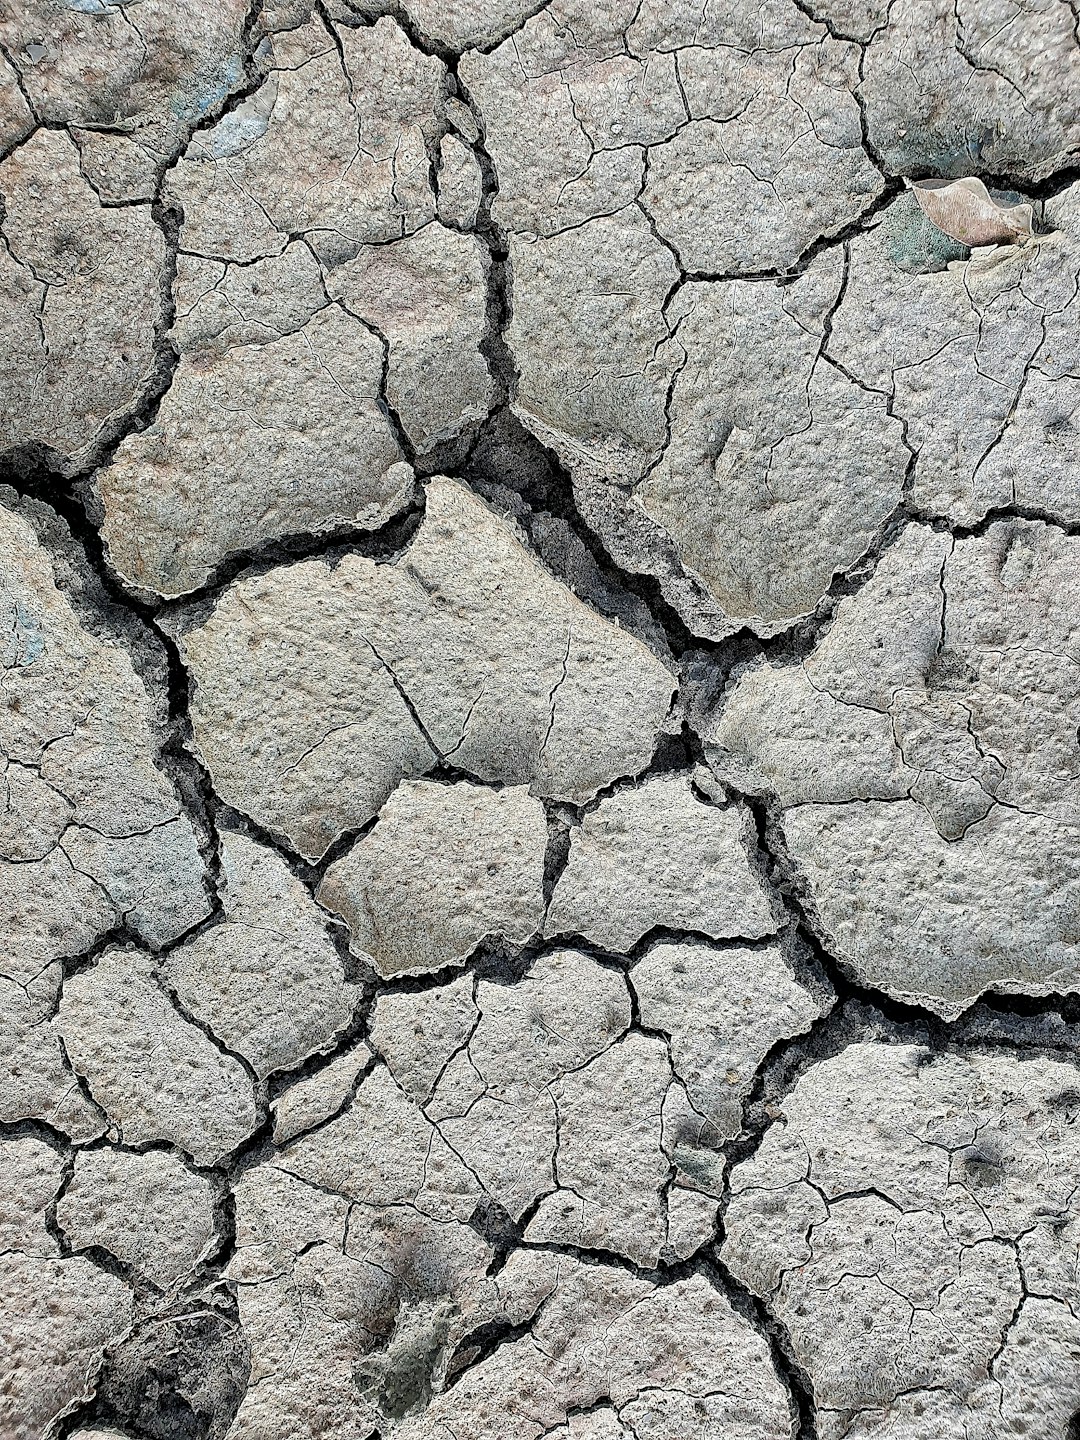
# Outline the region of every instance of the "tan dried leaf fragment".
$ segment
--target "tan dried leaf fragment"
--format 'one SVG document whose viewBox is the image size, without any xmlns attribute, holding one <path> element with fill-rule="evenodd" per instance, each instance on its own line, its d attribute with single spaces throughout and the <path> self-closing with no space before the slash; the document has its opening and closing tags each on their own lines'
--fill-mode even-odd
<svg viewBox="0 0 1080 1440">
<path fill-rule="evenodd" d="M 922 211 L 934 225 L 955 241 L 973 248 L 999 244 L 1013 244 L 1032 235 L 1033 208 L 1029 202 L 1006 206 L 993 198 L 982 181 L 973 176 L 952 181 L 937 179 L 908 182 Z"/>
</svg>

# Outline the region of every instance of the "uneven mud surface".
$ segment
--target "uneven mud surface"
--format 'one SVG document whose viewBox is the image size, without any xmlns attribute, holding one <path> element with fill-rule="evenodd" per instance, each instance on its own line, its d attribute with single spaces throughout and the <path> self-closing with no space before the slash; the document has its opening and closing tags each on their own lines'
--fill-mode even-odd
<svg viewBox="0 0 1080 1440">
<path fill-rule="evenodd" d="M 1076 1440 L 1080 1421 L 1080 10 L 1066 0 L 252 0 L 26 0 L 0 9 L 0 748 L 0 1440 Z"/>
</svg>

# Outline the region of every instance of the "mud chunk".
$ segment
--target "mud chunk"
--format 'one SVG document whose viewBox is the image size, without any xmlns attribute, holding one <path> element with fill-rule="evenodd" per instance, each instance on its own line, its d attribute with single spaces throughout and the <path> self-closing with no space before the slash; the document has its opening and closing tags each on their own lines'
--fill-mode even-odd
<svg viewBox="0 0 1080 1440">
<path fill-rule="evenodd" d="M 857 98 L 859 48 L 817 33 L 813 41 L 787 51 L 748 53 L 728 46 L 692 47 L 680 53 L 677 62 L 690 108 L 690 123 L 649 152 L 649 170 L 640 201 L 664 240 L 674 247 L 686 272 L 731 276 L 762 271 L 792 269 L 813 242 L 846 226 L 867 209 L 883 188 L 882 176 L 862 145 Z M 792 37 L 805 26 L 794 6 L 789 9 Z"/>
<path fill-rule="evenodd" d="M 698 1116 L 710 1127 L 714 1138 L 731 1138 L 741 1128 L 741 1104 L 764 1057 L 779 1039 L 804 1032 L 823 1011 L 826 1004 L 793 974 L 776 944 L 754 949 L 737 946 L 718 948 L 686 943 L 654 945 L 630 971 L 630 983 L 637 996 L 643 1026 L 670 1035 L 672 1063 Z"/>
<path fill-rule="evenodd" d="M 672 538 L 684 570 L 700 577 L 715 605 L 690 618 L 700 633 L 718 634 L 744 623 L 762 635 L 772 634 L 814 609 L 834 577 L 857 562 L 900 499 L 908 457 L 900 424 L 889 414 L 885 397 L 861 388 L 839 368 L 822 362 L 819 353 L 843 282 L 835 251 L 823 257 L 790 287 L 768 287 L 744 281 L 686 287 L 667 312 L 688 358 L 675 378 L 669 406 L 670 439 L 663 456 L 636 493 L 641 506 Z"/>
<path fill-rule="evenodd" d="M 623 977 L 576 951 L 562 950 L 540 957 L 518 985 L 480 982 L 473 1001 L 478 1018 L 447 1060 L 425 1111 L 481 1182 L 488 1196 L 516 1221 L 540 1196 L 557 1188 L 556 1155 L 560 1142 L 560 1110 L 556 1092 L 562 1079 L 588 1066 L 626 1031 L 630 1018 L 629 998 Z M 658 1124 L 654 1136 L 631 1105 L 624 1113 L 616 1102 L 613 1127 L 631 1126 L 646 1149 L 659 1146 Z M 622 1192 L 617 1176 L 597 1211 L 596 1226 L 617 1225 Z M 593 1118 L 582 1105 L 581 1123 L 574 1124 L 579 1151 L 583 1143 L 582 1130 Z M 425 1006 L 417 1018 L 423 1023 L 432 1010 Z M 614 1164 L 628 1160 L 624 1151 Z M 639 1204 L 636 1192 L 628 1203 Z M 641 1109 L 648 1116 L 649 1101 Z"/>
<path fill-rule="evenodd" d="M 5 153 L 31 132 L 34 126 L 34 119 L 19 84 L 19 73 L 6 57 L 0 56 L 0 151 Z"/>
<path fill-rule="evenodd" d="M 369 27 L 326 26 L 316 18 L 273 39 L 268 79 L 242 105 L 196 136 L 168 178 L 167 193 L 183 211 L 182 246 L 193 253 L 228 260 L 248 260 L 282 251 L 290 237 L 305 234 L 322 257 L 333 263 L 347 257 L 359 243 L 388 241 L 413 232 L 435 216 L 435 197 L 431 190 L 427 147 L 438 131 L 435 109 L 446 72 L 440 61 L 415 49 L 389 17 Z"/>
<path fill-rule="evenodd" d="M 7 979 L 0 981 L 0 1119 L 8 1123 L 38 1118 L 80 1142 L 102 1135 L 106 1127 L 106 1117 L 83 1092 L 65 1054 L 60 1037 L 50 1023 L 55 992 L 60 980 L 59 967 L 53 967 L 31 991 Z"/>
<path fill-rule="evenodd" d="M 801 665 L 757 665 L 747 670 L 712 720 L 710 754 L 717 772 L 738 786 L 778 797 L 791 858 L 805 879 L 812 915 L 827 946 L 866 982 L 952 1018 L 986 989 L 1021 995 L 1074 989 L 1078 983 L 1075 922 L 1080 870 L 1077 743 L 1080 703 L 1076 687 L 1074 538 L 1047 524 L 1001 520 L 979 535 L 956 539 L 918 525 L 907 527 L 858 593 L 840 602 L 833 625 Z"/>
<path fill-rule="evenodd" d="M 237 1285 L 241 1317 L 252 1347 L 251 1381 L 235 1422 L 240 1433 L 346 1437 L 364 1434 L 415 1407 L 422 1408 L 433 1387 L 441 1388 L 450 1355 L 491 1284 L 484 1275 L 491 1251 L 468 1223 L 479 1191 L 475 1181 L 416 1106 L 403 1095 L 383 1066 L 376 1066 L 343 1113 L 246 1174 L 237 1187 L 237 1250 L 227 1273 Z M 316 1292 L 324 1298 L 312 1311 L 307 1299 Z"/>
<path fill-rule="evenodd" d="M 422 33 L 437 43 L 458 49 L 489 45 L 516 29 L 535 7 L 535 0 L 409 0 L 406 11 Z"/>
<path fill-rule="evenodd" d="M 0 265 L 0 448 L 45 446 L 63 473 L 76 472 L 92 462 L 97 446 L 117 429 L 150 385 L 155 369 L 154 340 L 160 316 L 166 242 L 146 205 L 104 207 L 79 170 L 79 152 L 65 133 L 58 130 L 39 130 L 0 165 L 0 191 L 4 205 Z"/>
<path fill-rule="evenodd" d="M 41 1258 L 17 1254 L 7 1257 L 0 1280 L 0 1296 L 8 1321 L 1 1351 L 5 1374 L 12 1377 L 0 1398 L 0 1422 L 12 1440 L 36 1440 L 70 1405 L 88 1395 L 105 1346 L 130 1325 L 132 1307 L 129 1287 L 81 1257 Z"/>
<path fill-rule="evenodd" d="M 822 1436 L 915 1435 L 931 1414 L 939 1433 L 959 1436 L 999 1412 L 1026 1416 L 1035 1433 L 1060 1434 L 1080 1395 L 1074 1359 L 1056 1373 L 1033 1361 L 1035 1346 L 1063 1355 L 1076 1330 L 1061 1279 L 1050 1275 L 1072 1242 L 1076 1138 L 1065 1098 L 1076 1093 L 1072 1066 L 1009 1054 L 933 1055 L 914 1046 L 857 1044 L 810 1069 L 783 1103 L 783 1123 L 773 1125 L 756 1155 L 734 1169 L 723 1258 L 789 1328 L 796 1356 L 813 1383 Z M 1046 1269 L 1037 1294 L 1029 1294 L 1024 1278 L 1037 1253 Z"/>
<path fill-rule="evenodd" d="M 273 1137 L 276 1144 L 281 1145 L 339 1113 L 353 1095 L 359 1082 L 372 1061 L 372 1052 L 367 1045 L 360 1043 L 353 1049 L 332 1060 L 321 1069 L 291 1085 L 271 1106 L 273 1118 Z"/>
<path fill-rule="evenodd" d="M 657 1288 L 619 1268 L 584 1264 L 567 1256 L 517 1256 L 499 1276 L 504 1311 L 515 1317 L 538 1310 L 527 1333 L 504 1341 L 432 1402 L 425 1413 L 408 1421 L 400 1432 L 411 1440 L 430 1440 L 456 1424 L 478 1440 L 495 1440 L 503 1434 L 505 1413 L 528 1415 L 528 1435 L 552 1434 L 568 1423 L 574 1440 L 596 1433 L 577 1428 L 587 1414 L 609 1407 L 623 1420 L 619 1429 L 598 1432 L 600 1437 L 631 1435 L 654 1437 L 700 1432 L 740 1440 L 785 1440 L 793 1433 L 786 1395 L 775 1372 L 765 1339 L 699 1274 Z"/>
<path fill-rule="evenodd" d="M 1066 457 L 1076 403 L 1076 277 L 1080 270 L 1080 224 L 1068 190 L 1055 200 L 1053 235 L 972 251 L 942 252 L 947 262 L 912 265 L 921 220 L 908 195 L 892 203 L 878 226 L 850 243 L 845 292 L 822 352 L 860 383 L 888 397 L 890 412 L 903 421 L 912 456 L 912 490 L 918 506 L 961 525 L 973 523 L 995 507 L 1020 504 L 1068 521 L 1077 518 L 1075 485 L 1070 481 Z M 1013 204 L 1018 197 L 997 192 L 990 198 L 999 205 Z"/>
<path fill-rule="evenodd" d="M 44 1141 L 26 1135 L 0 1141 L 0 1244 L 5 1255 L 17 1252 L 26 1255 L 48 1256 L 56 1254 L 56 1243 L 46 1224 L 46 1211 L 60 1189 L 63 1181 L 64 1157 Z"/>
<path fill-rule="evenodd" d="M 318 893 L 319 902 L 345 919 L 350 931 L 350 946 L 358 956 L 370 959 L 380 977 L 421 973 L 463 963 L 483 939 L 499 937 L 522 945 L 540 925 L 543 906 L 542 883 L 547 831 L 542 806 L 521 786 L 494 791 L 464 783 L 450 786 L 423 781 L 403 781 L 380 812 L 376 827 L 328 869 Z"/>
<path fill-rule="evenodd" d="M 440 144 L 440 163 L 438 173 L 438 214 L 443 223 L 458 228 L 469 229 L 474 228 L 482 195 L 482 176 L 474 151 L 457 135 L 452 133 L 444 136 Z"/>
<path fill-rule="evenodd" d="M 1077 99 L 1078 56 L 1070 18 L 1045 0 L 1001 25 L 998 11 L 966 0 L 954 7 L 943 0 L 917 0 L 900 16 L 890 12 L 885 25 L 879 12 L 865 55 L 859 92 L 863 99 L 869 140 L 889 173 L 903 176 L 919 166 L 941 176 L 962 176 L 978 171 L 990 175 L 1023 175 L 1036 182 L 1055 170 L 1074 145 L 1080 126 L 1080 103 Z M 823 6 L 826 17 L 837 6 Z"/>
<path fill-rule="evenodd" d="M 76 1158 L 74 1174 L 57 1207 L 57 1223 L 76 1251 L 100 1246 L 166 1292 L 185 1282 L 214 1244 L 214 1191 L 209 1181 L 192 1172 L 179 1157 L 164 1151 L 133 1152 L 106 1148 L 82 1152 Z"/>
<path fill-rule="evenodd" d="M 176 311 L 171 336 L 180 351 L 200 357 L 200 371 L 214 373 L 208 362 L 219 352 L 241 345 L 265 344 L 305 329 L 308 321 L 328 303 L 321 270 L 309 246 L 300 240 L 289 243 L 281 252 L 246 264 L 221 262 L 182 253 L 177 256 L 177 274 L 172 287 Z M 268 350 L 262 359 L 270 367 L 280 351 Z"/>
<path fill-rule="evenodd" d="M 858 47 L 832 38 L 794 5 L 772 5 L 763 21 L 751 23 L 748 12 L 732 9 L 703 17 L 691 8 L 617 3 L 601 7 L 565 0 L 543 8 L 495 50 L 464 55 L 460 69 L 485 118 L 486 140 L 501 179 L 493 215 L 509 231 L 553 234 L 638 202 L 689 272 L 736 273 L 789 267 L 814 239 L 858 217 L 882 187 L 881 175 L 863 149 L 856 96 Z"/>
<path fill-rule="evenodd" d="M 250 1077 L 238 1061 L 225 1053 L 174 1008 L 156 977 L 154 962 L 145 952 L 113 950 L 66 983 L 54 1025 L 63 1039 L 73 1067 L 86 1081 L 118 1137 L 131 1145 L 163 1139 L 182 1147 L 201 1166 L 218 1162 L 253 1131 L 257 1122 Z"/>
<path fill-rule="evenodd" d="M 1073 922 L 1080 900 L 1080 830 L 1038 815 L 1023 815 L 998 806 L 968 829 L 958 844 L 942 838 L 926 811 L 917 804 L 866 802 L 827 807 L 802 806 L 787 815 L 784 828 L 797 864 L 806 876 L 821 925 L 837 955 L 852 965 L 866 982 L 952 1018 L 986 989 L 1016 994 L 1043 994 L 1075 989 L 1080 982 L 1080 960 Z"/>
<path fill-rule="evenodd" d="M 306 889 L 277 854 L 238 833 L 222 831 L 223 920 L 169 954 L 160 971 L 189 1014 L 214 1033 L 227 1048 L 245 1057 L 261 1079 L 278 1069 L 294 1067 L 314 1053 L 329 1049 L 350 1021 L 359 996 L 358 986 L 345 979 L 342 963 L 322 915 Z"/>
<path fill-rule="evenodd" d="M 0 17 L 0 41 L 36 114 L 42 121 L 118 134 L 137 152 L 141 174 L 151 177 L 167 163 L 194 124 L 217 109 L 244 80 L 242 33 L 246 12 L 243 0 L 196 0 L 180 14 L 165 0 L 143 0 L 137 19 L 107 0 L 67 0 L 62 4 L 30 0 Z M 128 187 L 120 185 L 113 199 L 131 199 Z"/>
<path fill-rule="evenodd" d="M 635 483 L 659 458 L 665 441 L 665 398 L 671 375 L 684 353 L 671 337 L 663 306 L 679 275 L 673 256 L 655 237 L 641 213 L 632 206 L 549 238 L 529 234 L 511 238 L 510 251 L 515 284 L 514 307 L 507 336 L 521 373 L 514 408 L 524 423 L 554 449 L 575 475 L 588 465 L 616 481 Z"/>
<path fill-rule="evenodd" d="M 513 528 L 458 483 L 436 478 L 427 485 L 427 514 L 413 542 L 393 564 L 380 565 L 349 555 L 335 568 L 315 562 L 283 568 L 229 589 L 205 623 L 183 636 L 183 647 L 196 684 L 191 711 L 197 741 L 223 797 L 316 859 L 338 835 L 373 818 L 401 779 L 425 772 L 443 758 L 480 779 L 515 785 L 530 783 L 534 794 L 583 800 L 620 774 L 634 773 L 648 762 L 674 687 L 673 677 L 641 643 L 589 610 L 532 559 Z"/>
<path fill-rule="evenodd" d="M 91 1393 L 106 1345 L 124 1332 L 132 1318 L 132 1297 L 126 1283 L 79 1256 L 63 1256 L 47 1223 L 47 1209 L 62 1185 L 62 1157 L 49 1146 L 29 1137 L 3 1140 L 0 1150 L 0 1226 L 4 1239 L 4 1264 L 0 1268 L 0 1299 L 7 1317 L 0 1343 L 0 1363 L 5 1378 L 0 1393 L 0 1429 L 13 1440 L 40 1440 L 71 1406 Z"/>
<path fill-rule="evenodd" d="M 474 984 L 472 977 L 463 976 L 449 983 L 419 992 L 384 993 L 377 998 L 371 1028 L 371 1042 L 385 1060 L 396 1081 L 411 1098 L 422 1105 L 429 1099 L 448 1062 L 464 1045 L 476 1027 L 480 1015 L 473 996 Z"/>
<path fill-rule="evenodd" d="M 236 346 L 219 356 L 197 354 L 183 360 L 153 425 L 124 441 L 111 464 L 95 479 L 105 510 L 104 532 L 112 562 L 134 586 L 172 597 L 200 588 L 225 556 L 292 534 L 341 528 L 377 529 L 413 498 L 413 476 L 377 403 L 383 361 L 380 340 L 358 321 L 334 306 L 319 311 L 299 333 L 257 344 Z"/>
<path fill-rule="evenodd" d="M 550 1088 L 558 1120 L 556 1164 L 558 1190 L 543 1199 L 526 1232 L 526 1238 L 618 1252 L 647 1267 L 654 1265 L 667 1236 L 660 1192 L 670 1173 L 670 1163 L 661 1146 L 661 1113 L 672 1074 L 666 1046 L 655 1038 L 629 1034 L 582 1068 L 563 1074 Z"/>
<path fill-rule="evenodd" d="M 677 285 L 675 264 L 634 208 L 555 237 L 512 242 L 516 304 L 509 334 L 522 371 L 515 407 L 523 422 L 557 452 L 570 471 L 578 505 L 622 566 L 658 578 L 664 593 L 695 633 L 719 639 L 746 624 L 763 636 L 773 634 L 814 610 L 836 574 L 856 564 L 900 499 L 910 455 L 887 399 L 822 357 L 832 316 L 844 293 L 842 254 L 829 251 L 783 288 L 739 279 Z"/>
<path fill-rule="evenodd" d="M 605 799 L 572 831 L 569 861 L 555 889 L 545 925 L 547 935 L 575 932 L 612 951 L 626 951 L 656 926 L 701 932 L 719 939 L 738 935 L 757 940 L 777 928 L 760 881 L 750 868 L 747 851 L 750 817 L 738 807 L 721 809 L 703 803 L 694 795 L 689 777 L 676 775 L 653 778 L 636 789 L 622 790 Z"/>
<path fill-rule="evenodd" d="M 158 674 L 140 675 L 127 642 L 133 640 L 146 667 L 163 666 L 161 654 L 141 631 L 128 635 L 92 619 L 101 603 L 101 591 L 85 579 L 85 566 L 56 522 L 31 508 L 23 514 L 0 508 L 0 552 L 4 557 L 0 597 L 5 639 L 0 657 L 4 680 L 0 719 L 0 795 L 0 916 L 10 937 L 0 969 L 20 984 L 58 977 L 50 962 L 89 950 L 99 936 L 122 924 L 154 947 L 177 938 L 207 914 L 209 905 L 195 831 L 158 759 L 166 735 L 164 689 Z M 57 550 L 51 555 L 30 522 L 35 515 L 49 530 Z"/>
</svg>

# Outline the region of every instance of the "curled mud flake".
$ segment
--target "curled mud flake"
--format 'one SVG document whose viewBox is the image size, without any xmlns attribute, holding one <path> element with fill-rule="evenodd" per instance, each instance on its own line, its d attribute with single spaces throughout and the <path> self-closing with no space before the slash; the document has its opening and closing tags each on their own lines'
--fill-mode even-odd
<svg viewBox="0 0 1080 1440">
<path fill-rule="evenodd" d="M 965 177 L 957 180 L 933 179 L 909 182 L 920 208 L 939 229 L 953 240 L 971 247 L 1015 244 L 1032 235 L 1033 206 L 1029 203 L 1006 204 L 994 199 L 984 183 L 976 177 Z"/>
</svg>

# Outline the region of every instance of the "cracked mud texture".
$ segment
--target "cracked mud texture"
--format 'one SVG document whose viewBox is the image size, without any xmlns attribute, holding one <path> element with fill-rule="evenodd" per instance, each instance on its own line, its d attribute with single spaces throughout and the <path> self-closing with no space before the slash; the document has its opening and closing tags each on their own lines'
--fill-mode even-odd
<svg viewBox="0 0 1080 1440">
<path fill-rule="evenodd" d="M 0 619 L 0 1440 L 1063 1440 L 1080 1431 L 1080 18 L 1066 0 L 735 0 L 26 0 L 0 9 Z"/>
</svg>

